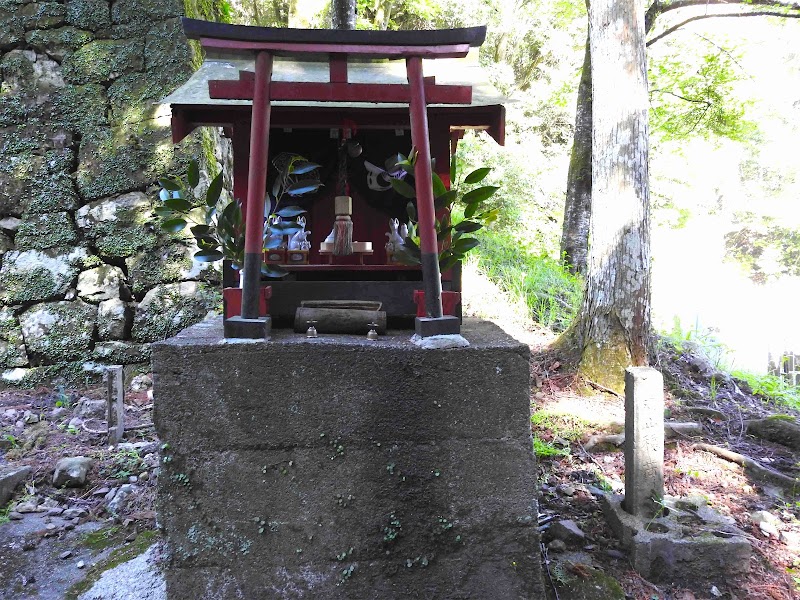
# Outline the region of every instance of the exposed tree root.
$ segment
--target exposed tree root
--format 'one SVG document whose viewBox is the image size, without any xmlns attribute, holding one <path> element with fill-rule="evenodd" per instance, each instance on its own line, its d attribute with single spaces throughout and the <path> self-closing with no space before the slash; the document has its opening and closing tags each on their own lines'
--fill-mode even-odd
<svg viewBox="0 0 800 600">
<path fill-rule="evenodd" d="M 797 490 L 800 490 L 800 480 L 795 479 L 760 464 L 751 458 L 746 456 L 721 447 L 703 443 L 695 443 L 692 448 L 709 452 L 724 459 L 740 465 L 758 480 L 770 482 L 776 484 L 793 493 Z"/>
<path fill-rule="evenodd" d="M 795 450 L 800 450 L 800 426 L 798 426 L 793 418 L 780 415 L 777 415 L 763 419 L 745 421 L 745 425 L 747 433 L 772 442 L 777 443 Z"/>
<path fill-rule="evenodd" d="M 684 437 L 702 434 L 702 424 L 694 422 L 664 422 L 664 431 L 665 439 L 671 439 L 677 437 Z M 625 438 L 625 434 L 610 434 L 592 435 L 583 447 L 587 451 L 591 451 L 599 445 L 610 444 L 618 447 L 624 444 Z"/>
</svg>

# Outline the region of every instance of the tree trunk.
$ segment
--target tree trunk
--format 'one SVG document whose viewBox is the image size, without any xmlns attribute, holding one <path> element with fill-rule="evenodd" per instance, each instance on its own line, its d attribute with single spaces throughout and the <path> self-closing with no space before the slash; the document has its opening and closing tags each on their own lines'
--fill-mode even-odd
<svg viewBox="0 0 800 600">
<path fill-rule="evenodd" d="M 593 0 L 589 8 L 589 29 L 592 79 L 592 211 L 590 244 L 585 298 L 575 331 L 581 356 L 579 370 L 588 378 L 606 387 L 621 392 L 624 388 L 624 369 L 631 365 L 646 365 L 650 349 L 650 219 L 648 173 L 648 104 L 643 7 L 634 0 Z"/>
<path fill-rule="evenodd" d="M 332 29 L 339 29 L 354 30 L 356 27 L 356 0 L 332 0 Z"/>
<path fill-rule="evenodd" d="M 587 31 L 587 38 L 582 72 L 577 94 L 576 123 L 568 175 L 561 243 L 561 253 L 562 259 L 573 274 L 585 274 L 587 266 L 588 242 L 591 217 L 592 157 L 592 87 L 590 42 Z"/>
</svg>

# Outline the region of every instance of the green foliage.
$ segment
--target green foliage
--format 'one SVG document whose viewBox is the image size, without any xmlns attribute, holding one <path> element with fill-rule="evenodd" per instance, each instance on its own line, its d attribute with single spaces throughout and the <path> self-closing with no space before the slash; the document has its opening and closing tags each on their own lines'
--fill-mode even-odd
<svg viewBox="0 0 800 600">
<path fill-rule="evenodd" d="M 735 84 L 744 78 L 735 56 L 715 45 L 710 53 L 688 53 L 685 47 L 672 44 L 673 52 L 660 57 L 651 55 L 648 74 L 651 102 L 650 120 L 652 131 L 658 133 L 665 140 L 685 138 L 693 134 L 708 138 L 712 136 L 740 141 L 748 139 L 756 131 L 756 125 L 744 117 L 749 102 L 741 101 L 735 93 Z"/>
<path fill-rule="evenodd" d="M 135 450 L 119 450 L 113 454 L 111 465 L 101 469 L 101 474 L 106 477 L 117 479 L 123 479 L 127 480 L 130 476 L 139 474 L 146 466 Z"/>
<path fill-rule="evenodd" d="M 546 442 L 535 436 L 533 438 L 533 448 L 535 455 L 539 458 L 543 458 L 564 457 L 569 455 L 569 448 L 558 448 L 550 442 Z"/>
<path fill-rule="evenodd" d="M 731 352 L 730 348 L 718 339 L 717 335 L 718 331 L 713 328 L 702 328 L 697 321 L 691 329 L 684 329 L 679 317 L 675 316 L 673 320 L 673 325 L 670 332 L 660 332 L 660 343 L 670 345 L 678 354 L 689 353 L 697 354 L 704 358 L 717 369 L 727 369 Z"/>
<path fill-rule="evenodd" d="M 571 274 L 556 260 L 544 254 L 536 254 L 510 232 L 493 232 L 485 231 L 480 234 L 481 245 L 477 253 L 479 267 L 491 279 L 512 295 L 524 300 L 531 316 L 535 321 L 556 331 L 562 331 L 567 328 L 577 313 L 582 297 L 583 284 L 581 279 Z"/>
<path fill-rule="evenodd" d="M 465 175 L 461 173 L 459 160 L 454 156 L 451 162 L 450 172 L 451 190 L 447 189 L 441 179 L 436 173 L 432 173 L 432 183 L 436 213 L 443 215 L 435 223 L 435 230 L 440 247 L 439 262 L 441 271 L 449 270 L 464 259 L 469 252 L 480 244 L 479 240 L 471 235 L 496 221 L 499 213 L 497 209 L 485 206 L 486 201 L 498 191 L 498 186 L 482 185 L 492 168 L 482 167 L 472 170 Z M 404 245 L 395 250 L 395 255 L 402 264 L 420 264 L 420 258 L 418 222 L 416 204 L 409 202 L 407 208 L 409 220 L 409 234 L 404 241 Z M 411 201 L 416 197 L 416 188 L 403 180 L 391 179 L 391 183 L 395 191 Z M 408 159 L 398 155 L 399 160 L 397 164 L 409 171 L 413 170 L 417 157 L 417 152 L 413 149 Z"/>
<path fill-rule="evenodd" d="M 235 268 L 241 268 L 244 263 L 244 241 L 245 231 L 241 203 L 237 200 L 225 202 L 220 200 L 223 188 L 223 172 L 218 173 L 210 183 L 204 195 L 195 194 L 200 181 L 200 174 L 198 162 L 192 159 L 189 163 L 185 177 L 168 176 L 159 180 L 161 187 L 159 198 L 162 204 L 153 211 L 160 217 L 162 230 L 172 233 L 178 233 L 188 227 L 199 248 L 193 258 L 200 262 L 214 262 L 224 258 L 230 260 Z M 263 231 L 264 249 L 275 248 L 282 242 L 284 236 L 291 235 L 302 229 L 295 219 L 306 211 L 296 206 L 281 207 L 281 202 L 286 198 L 294 198 L 316 191 L 321 185 L 318 179 L 313 179 L 310 174 L 320 167 L 299 155 L 282 154 L 275 158 L 277 173 L 268 199 L 272 208 Z M 270 276 L 283 276 L 287 272 L 264 264 L 261 271 Z"/>
<path fill-rule="evenodd" d="M 732 374 L 735 378 L 746 382 L 754 394 L 761 397 L 767 401 L 780 405 L 800 410 L 800 387 L 792 386 L 779 376 L 768 374 L 758 374 L 742 371 L 733 371 Z"/>
<path fill-rule="evenodd" d="M 736 223 L 739 227 L 735 230 L 725 234 L 725 243 L 727 258 L 739 263 L 752 280 L 757 283 L 763 283 L 784 275 L 795 276 L 800 275 L 800 231 L 786 226 L 771 216 L 758 216 L 751 212 L 736 214 Z"/>
</svg>

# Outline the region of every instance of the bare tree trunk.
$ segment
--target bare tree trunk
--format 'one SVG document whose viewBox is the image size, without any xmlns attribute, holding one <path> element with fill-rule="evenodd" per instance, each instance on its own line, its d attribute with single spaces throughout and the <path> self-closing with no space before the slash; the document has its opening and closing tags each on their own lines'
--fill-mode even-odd
<svg viewBox="0 0 800 600">
<path fill-rule="evenodd" d="M 332 29 L 339 29 L 354 30 L 356 27 L 356 0 L 332 0 Z"/>
<path fill-rule="evenodd" d="M 587 38 L 582 72 L 577 95 L 576 122 L 568 175 L 561 243 L 561 254 L 564 262 L 573 274 L 585 274 L 587 266 L 588 242 L 591 216 L 592 158 L 592 87 L 590 42 L 587 31 Z"/>
<path fill-rule="evenodd" d="M 617 392 L 624 388 L 624 369 L 630 365 L 646 365 L 651 345 L 650 294 L 650 228 L 647 113 L 648 105 L 643 7 L 635 0 L 593 0 L 589 8 L 592 85 L 592 215 L 586 293 L 575 331 L 581 355 L 580 371 L 590 379 Z"/>
</svg>

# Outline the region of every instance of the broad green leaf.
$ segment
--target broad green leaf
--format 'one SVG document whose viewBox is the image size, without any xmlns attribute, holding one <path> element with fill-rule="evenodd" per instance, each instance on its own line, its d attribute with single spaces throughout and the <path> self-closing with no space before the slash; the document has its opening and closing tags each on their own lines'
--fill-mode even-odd
<svg viewBox="0 0 800 600">
<path fill-rule="evenodd" d="M 473 217 L 477 211 L 479 207 L 479 203 L 474 203 L 476 204 L 471 204 L 466 207 L 464 211 L 464 216 L 467 220 L 468 219 Z"/>
<path fill-rule="evenodd" d="M 453 251 L 456 252 L 464 253 L 478 246 L 480 242 L 474 238 L 459 238 L 453 245 Z"/>
<path fill-rule="evenodd" d="M 207 235 L 212 232 L 212 227 L 208 225 L 196 225 L 192 227 L 191 226 L 190 230 L 193 235 L 197 237 L 198 236 Z"/>
<path fill-rule="evenodd" d="M 261 268 L 261 274 L 267 277 L 276 278 L 280 278 L 284 277 L 288 275 L 288 271 L 275 266 L 262 263 Z"/>
<path fill-rule="evenodd" d="M 206 193 L 206 206 L 212 206 L 216 205 L 220 197 L 223 185 L 223 174 L 221 171 L 211 182 Z"/>
<path fill-rule="evenodd" d="M 448 190 L 437 173 L 433 172 L 432 175 L 432 181 L 433 191 L 434 197 L 439 197 L 447 193 Z"/>
<path fill-rule="evenodd" d="M 171 208 L 163 207 L 156 207 L 153 212 L 158 216 L 163 217 L 169 217 L 175 214 Z"/>
<path fill-rule="evenodd" d="M 436 210 L 441 210 L 450 206 L 456 199 L 457 194 L 457 190 L 448 190 L 444 194 L 436 196 L 434 203 Z"/>
<path fill-rule="evenodd" d="M 193 160 L 188 164 L 187 175 L 187 181 L 192 188 L 196 187 L 199 183 L 199 169 L 197 161 Z"/>
<path fill-rule="evenodd" d="M 166 207 L 175 211 L 182 212 L 188 211 L 193 208 L 192 204 L 188 201 L 182 198 L 172 198 L 165 201 L 164 204 Z"/>
<path fill-rule="evenodd" d="M 417 214 L 416 207 L 412 202 L 408 202 L 406 206 L 406 211 L 409 217 L 412 222 L 417 222 Z"/>
<path fill-rule="evenodd" d="M 297 216 L 303 214 L 307 212 L 306 210 L 298 206 L 290 206 L 282 209 L 275 214 L 285 218 L 289 218 Z"/>
<path fill-rule="evenodd" d="M 451 185 L 455 184 L 456 180 L 457 172 L 457 157 L 454 153 L 451 158 L 450 165 L 450 177 Z"/>
<path fill-rule="evenodd" d="M 194 254 L 194 259 L 199 262 L 213 262 L 224 258 L 223 253 L 217 250 L 201 250 Z"/>
<path fill-rule="evenodd" d="M 172 219 L 166 220 L 161 223 L 161 229 L 169 232 L 174 233 L 182 230 L 187 224 L 185 220 L 181 218 Z"/>
<path fill-rule="evenodd" d="M 208 235 L 202 235 L 194 237 L 200 249 L 204 249 L 217 248 L 219 245 L 217 240 L 214 236 Z"/>
<path fill-rule="evenodd" d="M 499 188 L 498 186 L 483 186 L 466 193 L 461 200 L 466 204 L 481 203 L 496 193 Z"/>
<path fill-rule="evenodd" d="M 457 224 L 455 227 L 456 230 L 466 233 L 471 233 L 480 229 L 484 226 L 479 223 L 472 221 L 466 220 Z"/>
<path fill-rule="evenodd" d="M 405 198 L 412 199 L 416 197 L 416 192 L 414 188 L 404 180 L 397 179 L 391 178 L 390 182 L 395 191 Z"/>
<path fill-rule="evenodd" d="M 414 250 L 418 253 L 420 252 L 419 247 L 415 240 L 413 239 L 410 236 L 405 238 L 404 242 L 404 246 L 408 249 Z"/>
<path fill-rule="evenodd" d="M 182 186 L 179 180 L 171 177 L 167 177 L 158 180 L 159 185 L 163 188 L 169 191 L 173 191 L 180 190 Z"/>
<path fill-rule="evenodd" d="M 464 183 L 469 184 L 473 184 L 478 183 L 484 179 L 492 169 L 488 167 L 484 167 L 475 170 L 468 174 L 464 180 Z"/>
<path fill-rule="evenodd" d="M 301 161 L 292 162 L 289 171 L 290 174 L 301 175 L 312 171 L 320 167 L 320 165 L 309 161 L 303 160 L 299 160 Z"/>
<path fill-rule="evenodd" d="M 323 185 L 317 180 L 312 180 L 302 180 L 294 183 L 286 189 L 286 193 L 292 196 L 297 196 L 313 192 Z"/>
<path fill-rule="evenodd" d="M 272 197 L 277 200 L 279 194 L 281 190 L 282 182 L 282 178 L 279 174 L 273 183 L 272 190 Z"/>
</svg>

